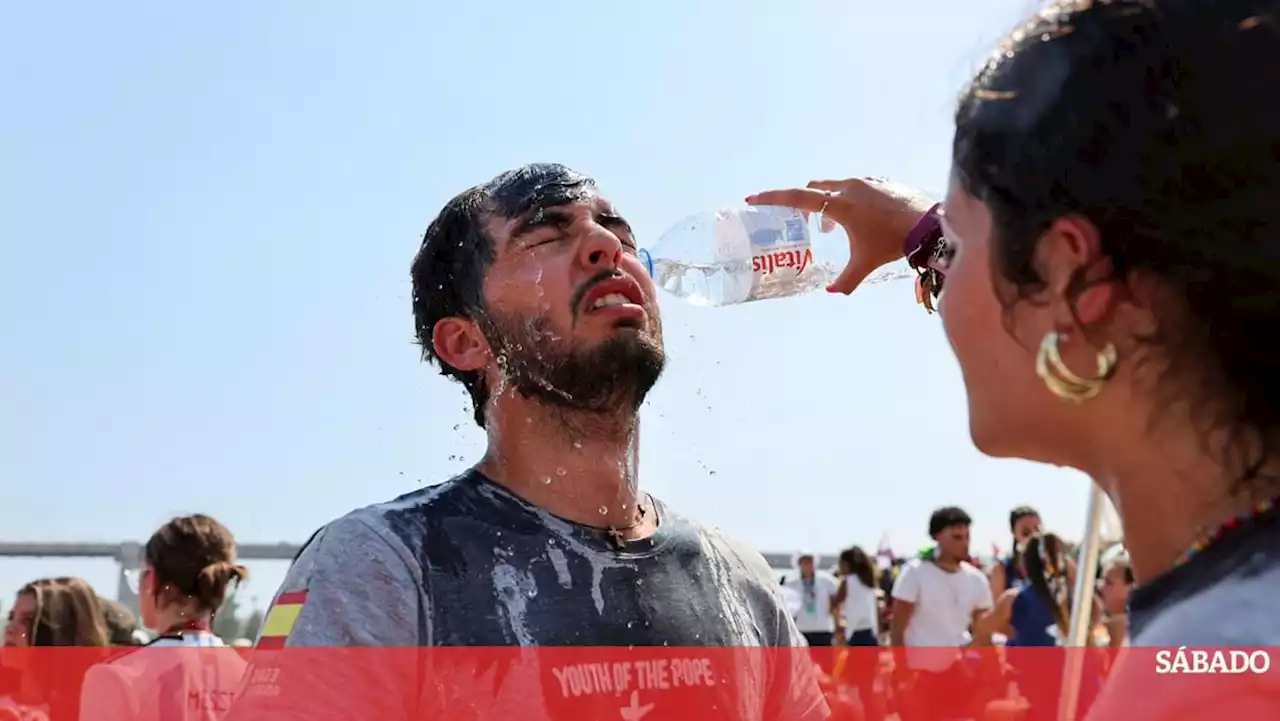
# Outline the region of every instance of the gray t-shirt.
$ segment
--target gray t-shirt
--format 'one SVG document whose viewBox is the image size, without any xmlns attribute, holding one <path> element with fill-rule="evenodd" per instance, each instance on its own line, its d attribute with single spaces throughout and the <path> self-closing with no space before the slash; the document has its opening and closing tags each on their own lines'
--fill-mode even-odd
<svg viewBox="0 0 1280 721">
<path fill-rule="evenodd" d="M 616 548 L 602 531 L 561 520 L 472 471 L 444 483 L 348 514 L 317 532 L 296 559 L 270 612 L 234 718 L 410 718 L 446 716 L 461 718 L 629 718 L 659 721 L 694 709 L 661 711 L 672 683 L 650 673 L 656 666 L 620 669 L 619 647 L 668 647 L 672 657 L 660 664 L 684 670 L 679 705 L 708 704 L 742 719 L 821 719 L 828 715 L 810 663 L 802 651 L 744 653 L 693 649 L 713 647 L 802 647 L 804 642 L 782 602 L 778 587 L 761 555 L 653 501 L 660 525 L 651 537 Z M 575 647 L 520 655 L 506 652 L 496 673 L 477 651 L 457 649 L 398 657 L 392 672 L 390 660 L 329 662 L 303 648 L 321 646 L 366 647 Z M 696 685 L 703 695 L 694 701 L 688 694 Z M 636 651 L 653 661 L 653 648 Z M 302 697 L 315 709 L 297 708 Z"/>
<path fill-rule="evenodd" d="M 1280 527 L 1275 509 L 1229 532 L 1185 563 L 1135 589 L 1130 598 L 1130 646 L 1174 652 L 1181 647 L 1193 649 L 1248 649 L 1280 647 L 1280 615 L 1276 601 L 1280 598 Z M 1280 666 L 1265 675 L 1185 676 L 1158 674 L 1155 656 L 1148 650 L 1122 653 L 1088 719 L 1094 720 L 1157 721 L 1192 719 L 1234 719 L 1273 718 L 1280 714 Z"/>
</svg>

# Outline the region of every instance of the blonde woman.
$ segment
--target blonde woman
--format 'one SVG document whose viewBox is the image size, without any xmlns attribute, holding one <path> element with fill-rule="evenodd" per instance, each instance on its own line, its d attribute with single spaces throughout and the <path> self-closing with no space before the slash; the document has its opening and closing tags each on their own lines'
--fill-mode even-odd
<svg viewBox="0 0 1280 721">
<path fill-rule="evenodd" d="M 13 697 L 19 705 L 40 710 L 56 721 L 76 718 L 79 712 L 82 678 L 86 668 L 105 657 L 109 636 L 97 595 L 86 581 L 72 577 L 37 579 L 18 590 L 4 630 L 4 646 L 14 648 L 27 648 L 31 651 L 5 654 L 4 658 L 18 668 L 12 669 L 20 673 L 18 691 Z"/>
</svg>

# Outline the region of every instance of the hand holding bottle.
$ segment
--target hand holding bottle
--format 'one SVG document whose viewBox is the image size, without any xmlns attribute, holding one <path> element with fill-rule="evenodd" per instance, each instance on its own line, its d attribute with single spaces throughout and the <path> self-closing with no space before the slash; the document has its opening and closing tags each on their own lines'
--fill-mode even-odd
<svg viewBox="0 0 1280 721">
<path fill-rule="evenodd" d="M 880 267 L 903 259 L 903 243 L 921 216 L 935 204 L 922 193 L 879 180 L 854 178 L 845 180 L 814 180 L 804 188 L 769 190 L 746 197 L 746 202 L 752 205 L 786 206 L 807 213 L 818 213 L 841 226 L 849 237 L 849 259 L 843 270 L 827 288 L 829 292 L 850 293 Z"/>
</svg>

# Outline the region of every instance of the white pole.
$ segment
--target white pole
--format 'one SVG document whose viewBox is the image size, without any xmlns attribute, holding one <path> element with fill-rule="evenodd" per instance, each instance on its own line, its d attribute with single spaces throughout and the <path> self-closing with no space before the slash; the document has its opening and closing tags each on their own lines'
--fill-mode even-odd
<svg viewBox="0 0 1280 721">
<path fill-rule="evenodd" d="M 1075 721 L 1084 665 L 1085 649 L 1091 645 L 1091 625 L 1097 566 L 1101 549 L 1103 518 L 1106 512 L 1106 499 L 1101 489 L 1091 479 L 1091 486 L 1085 531 L 1077 560 L 1075 586 L 1067 636 L 1064 645 L 1064 664 L 1058 721 Z"/>
</svg>

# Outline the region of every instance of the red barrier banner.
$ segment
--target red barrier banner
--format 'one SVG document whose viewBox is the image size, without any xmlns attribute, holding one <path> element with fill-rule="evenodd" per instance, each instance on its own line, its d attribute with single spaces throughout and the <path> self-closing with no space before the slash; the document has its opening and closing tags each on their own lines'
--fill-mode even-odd
<svg viewBox="0 0 1280 721">
<path fill-rule="evenodd" d="M 197 648 L 145 647 L 134 649 L 0 648 L 0 721 L 197 721 L 353 720 L 546 721 L 818 721 L 980 719 L 1057 719 L 1065 670 L 1076 672 L 1076 719 L 1134 721 L 1153 719 L 1267 720 L 1280 716 L 1280 668 L 1272 668 L 1280 649 L 1127 648 L 1123 650 L 1039 648 L 902 649 L 858 648 L 723 648 L 655 647 L 349 648 Z"/>
</svg>

